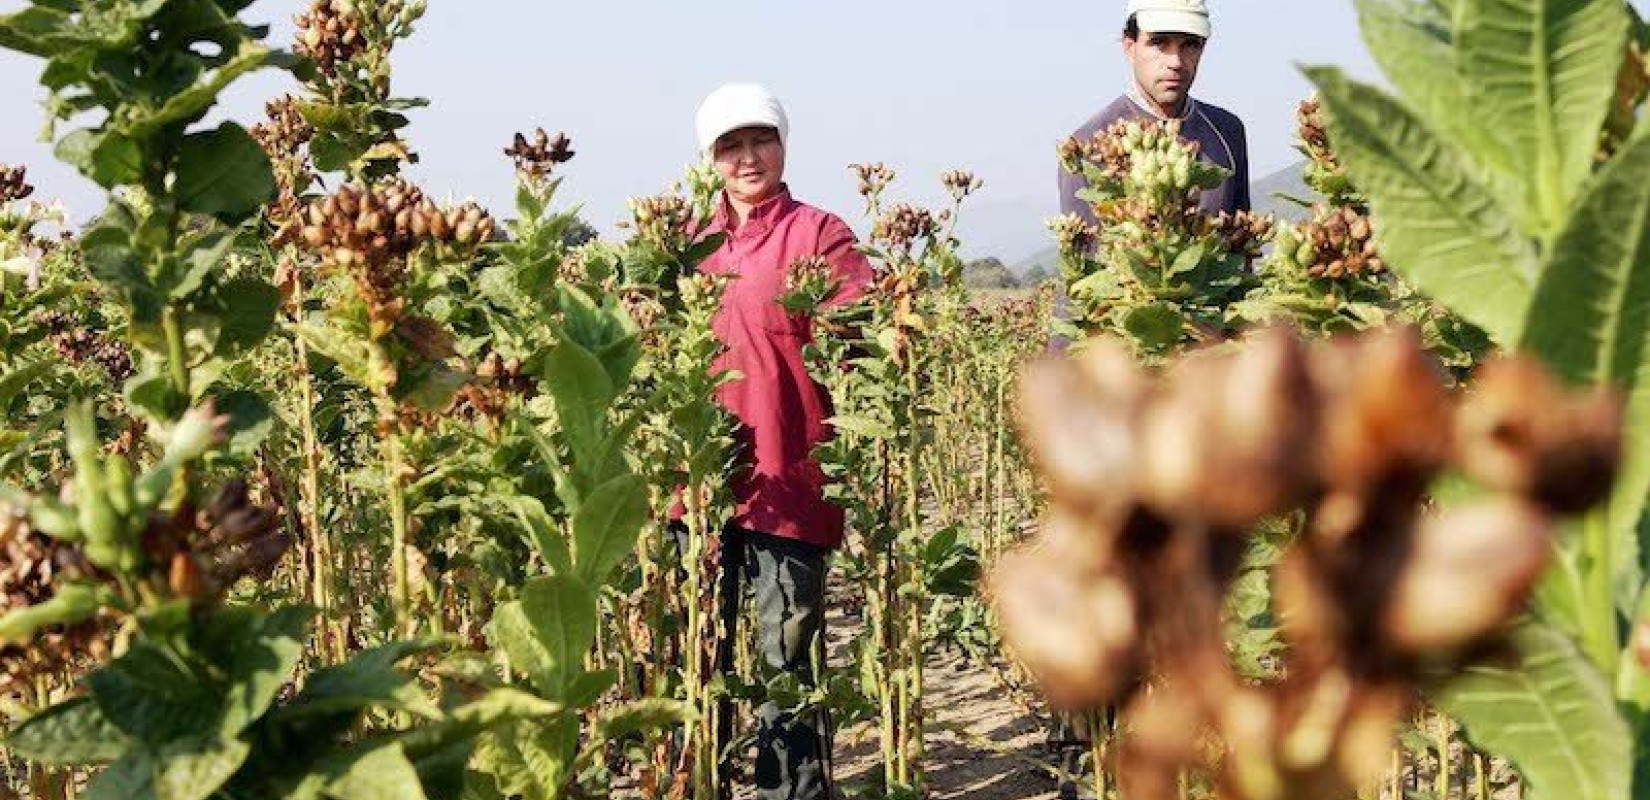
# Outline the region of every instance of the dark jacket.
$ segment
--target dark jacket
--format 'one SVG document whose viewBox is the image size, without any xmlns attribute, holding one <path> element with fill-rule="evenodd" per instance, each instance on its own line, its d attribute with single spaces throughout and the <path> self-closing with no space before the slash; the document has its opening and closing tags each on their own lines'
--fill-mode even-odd
<svg viewBox="0 0 1650 800">
<path fill-rule="evenodd" d="M 1237 116 L 1214 105 L 1188 99 L 1185 113 L 1181 120 L 1182 138 L 1199 143 L 1201 158 L 1232 171 L 1232 175 L 1217 189 L 1202 193 L 1201 206 L 1207 214 L 1251 209 L 1246 136 L 1244 126 Z M 1073 133 L 1082 142 L 1090 139 L 1119 120 L 1159 118 L 1128 93 L 1113 101 Z M 1089 204 L 1075 197 L 1075 193 L 1087 185 L 1081 176 L 1068 174 L 1062 169 L 1059 176 L 1061 212 L 1078 214 L 1091 223 L 1097 223 Z"/>
</svg>

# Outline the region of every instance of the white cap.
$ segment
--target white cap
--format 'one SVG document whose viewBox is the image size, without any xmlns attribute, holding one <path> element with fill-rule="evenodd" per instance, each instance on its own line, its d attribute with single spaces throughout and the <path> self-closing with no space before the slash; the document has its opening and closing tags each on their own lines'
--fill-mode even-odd
<svg viewBox="0 0 1650 800">
<path fill-rule="evenodd" d="M 1192 34 L 1208 39 L 1212 32 L 1209 12 L 1205 0 L 1127 0 L 1127 14 L 1136 18 L 1140 30 L 1149 33 L 1167 32 Z"/>
<path fill-rule="evenodd" d="M 717 140 L 726 133 L 746 127 L 762 126 L 775 128 L 783 144 L 788 138 L 788 117 L 777 96 L 764 86 L 750 83 L 729 83 L 710 93 L 699 106 L 696 116 L 696 130 L 701 151 L 710 155 Z"/>
</svg>

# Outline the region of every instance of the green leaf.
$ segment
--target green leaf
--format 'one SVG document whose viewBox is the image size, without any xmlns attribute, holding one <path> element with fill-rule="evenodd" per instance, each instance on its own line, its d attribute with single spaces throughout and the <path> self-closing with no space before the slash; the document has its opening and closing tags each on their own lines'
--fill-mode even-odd
<svg viewBox="0 0 1650 800">
<path fill-rule="evenodd" d="M 328 770 L 332 776 L 325 786 L 324 793 L 335 800 L 422 800 L 427 796 L 416 770 L 398 742 L 387 745 L 377 745 L 363 752 L 353 753 L 339 763 L 329 765 Z"/>
<path fill-rule="evenodd" d="M 1627 39 L 1629 20 L 1625 3 L 1614 0 L 1461 0 L 1456 20 L 1457 59 L 1467 106 L 1477 126 L 1492 133 L 1499 146 L 1495 161 L 1524 175 L 1530 206 L 1545 224 L 1543 233 L 1560 225 L 1578 188 L 1590 174 L 1601 131 L 1613 97 Z"/>
<path fill-rule="evenodd" d="M 156 800 L 155 765 L 149 757 L 139 752 L 134 752 L 121 759 L 91 780 L 80 800 Z"/>
<path fill-rule="evenodd" d="M 20 365 L 7 371 L 4 375 L 0 375 L 0 407 L 7 406 L 36 379 L 51 372 L 58 365 L 48 361 L 38 361 Z"/>
<path fill-rule="evenodd" d="M 698 715 L 689 703 L 666 698 L 648 698 L 631 702 L 603 711 L 597 721 L 597 732 L 601 738 L 609 740 L 619 739 L 633 733 L 682 725 L 694 721 Z"/>
<path fill-rule="evenodd" d="M 293 326 L 292 331 L 303 340 L 309 349 L 337 363 L 340 370 L 353 381 L 363 386 L 370 386 L 372 378 L 369 373 L 370 353 L 368 344 L 347 331 L 330 326 L 301 323 Z"/>
<path fill-rule="evenodd" d="M 186 90 L 173 95 L 156 111 L 135 116 L 130 126 L 133 136 L 145 136 L 163 126 L 178 122 L 184 122 L 196 120 L 212 107 L 223 90 L 242 75 L 267 66 L 284 66 L 287 62 L 286 57 L 253 41 L 242 41 L 233 57 L 210 74 L 207 79 Z M 185 157 L 180 153 L 181 163 Z M 180 163 L 180 180 L 182 167 Z"/>
<path fill-rule="evenodd" d="M 0 47 L 43 58 L 50 58 L 56 55 L 61 47 L 64 31 L 74 23 L 69 14 L 62 10 L 47 7 L 42 4 L 32 6 L 16 13 L 0 17 Z"/>
<path fill-rule="evenodd" d="M 581 505 L 573 518 L 575 568 L 578 574 L 589 586 L 603 586 L 614 569 L 632 553 L 648 512 L 647 484 L 641 477 L 633 474 L 616 477 L 596 487 Z"/>
<path fill-rule="evenodd" d="M 570 547 L 563 532 L 538 499 L 523 494 L 504 498 L 504 503 L 520 522 L 532 543 L 551 570 L 558 574 L 570 574 L 574 571 Z"/>
<path fill-rule="evenodd" d="M 1480 665 L 1430 694 L 1442 709 L 1464 725 L 1468 738 L 1480 749 L 1510 758 L 1527 782 L 1531 797 L 1546 800 L 1629 800 L 1632 739 L 1601 673 L 1565 634 L 1541 623 L 1529 622 L 1516 629 L 1513 640 L 1521 657 L 1518 665 Z"/>
<path fill-rule="evenodd" d="M 1624 440 L 1627 447 L 1626 463 L 1604 514 L 1612 553 L 1581 553 L 1579 568 L 1610 570 L 1619 606 L 1624 612 L 1632 609 L 1646 574 L 1639 553 L 1639 529 L 1650 495 L 1650 235 L 1650 131 L 1643 128 L 1593 179 L 1552 249 L 1536 289 L 1523 341 L 1524 348 L 1540 356 L 1558 373 L 1575 384 L 1617 387 L 1629 393 Z"/>
<path fill-rule="evenodd" d="M 129 739 L 108 721 L 89 697 L 79 697 L 58 704 L 22 723 L 5 738 L 5 745 L 11 752 L 32 762 L 50 766 L 80 766 L 112 763 L 122 757 L 130 747 Z"/>
<path fill-rule="evenodd" d="M 198 649 L 210 655 L 214 667 L 222 670 L 229 683 L 223 703 L 223 718 L 218 732 L 225 737 L 237 736 L 263 716 L 292 675 L 302 657 L 311 612 L 307 608 L 291 607 L 269 614 L 250 608 L 240 607 L 222 610 L 204 625 L 197 638 Z"/>
<path fill-rule="evenodd" d="M 215 397 L 216 411 L 231 417 L 227 428 L 229 453 L 239 456 L 251 456 L 273 430 L 275 418 L 271 406 L 261 395 L 249 390 L 237 390 Z"/>
<path fill-rule="evenodd" d="M 210 740 L 190 739 L 163 746 L 155 756 L 157 764 L 153 790 L 157 800 L 207 800 L 234 775 L 250 754 L 250 745 L 237 739 Z"/>
<path fill-rule="evenodd" d="M 140 640 L 123 656 L 87 678 L 94 699 L 108 720 L 128 735 L 154 745 L 195 735 L 204 730 L 215 730 L 219 722 L 223 699 L 214 686 L 155 644 Z"/>
<path fill-rule="evenodd" d="M 898 433 L 889 425 L 881 421 L 861 416 L 849 415 L 840 415 L 829 418 L 827 422 L 830 426 L 839 431 L 847 431 L 871 439 L 891 439 Z"/>
<path fill-rule="evenodd" d="M 1458 153 L 1425 127 L 1412 113 L 1380 90 L 1349 80 L 1337 68 L 1306 69 L 1308 77 L 1320 88 L 1329 119 L 1329 133 L 1356 184 L 1368 196 L 1377 221 L 1377 238 L 1386 260 L 1424 292 L 1486 330 L 1494 340 L 1504 345 L 1517 342 L 1530 301 L 1537 270 L 1535 248 L 1517 232 L 1512 220 L 1477 181 Z"/>
<path fill-rule="evenodd" d="M 595 457 L 600 447 L 607 409 L 614 399 L 614 385 L 600 362 L 586 347 L 565 340 L 553 348 L 545 360 L 543 377 L 556 403 L 559 418 L 566 432 L 573 451 L 573 463 L 578 464 Z"/>
<path fill-rule="evenodd" d="M 499 606 L 488 629 L 489 639 L 505 651 L 514 666 L 527 674 L 541 694 L 553 701 L 564 697 L 572 679 L 582 672 L 582 659 L 594 642 L 597 629 L 596 595 L 580 580 L 568 574 L 532 579 L 523 590 L 521 599 Z"/>
<path fill-rule="evenodd" d="M 47 601 L 14 610 L 0 617 L 0 643 L 28 646 L 29 641 L 39 629 L 52 626 L 72 626 L 90 619 L 111 599 L 107 588 L 85 584 L 67 583 L 59 586 L 55 595 Z"/>
<path fill-rule="evenodd" d="M 1164 303 L 1153 303 L 1129 309 L 1122 321 L 1123 327 L 1135 340 L 1137 345 L 1145 352 L 1156 353 L 1164 351 L 1180 341 L 1185 325 L 1185 318 L 1174 306 Z"/>
<path fill-rule="evenodd" d="M 260 343 L 274 327 L 276 314 L 282 302 L 280 290 L 262 279 L 243 277 L 229 281 L 216 290 L 215 299 L 218 307 L 220 328 L 216 348 L 217 354 L 230 356 L 248 351 Z"/>
<path fill-rule="evenodd" d="M 188 135 L 181 146 L 174 189 L 180 208 L 190 212 L 214 216 L 228 223 L 246 218 L 275 195 L 274 175 L 267 156 L 255 140 L 240 125 L 226 122 L 217 129 Z"/>
<path fill-rule="evenodd" d="M 278 712 L 283 719 L 298 719 L 311 716 L 379 709 L 412 713 L 429 718 L 437 718 L 441 714 L 408 673 L 398 667 L 399 662 L 439 647 L 439 641 L 422 639 L 387 644 L 356 655 L 348 662 L 318 670 L 306 682 L 303 690 L 293 701 Z"/>
<path fill-rule="evenodd" d="M 58 159 L 73 166 L 84 175 L 105 188 L 136 184 L 143 180 L 144 154 L 134 140 L 114 131 L 96 131 L 83 129 L 72 132 L 59 141 L 54 152 Z"/>
</svg>

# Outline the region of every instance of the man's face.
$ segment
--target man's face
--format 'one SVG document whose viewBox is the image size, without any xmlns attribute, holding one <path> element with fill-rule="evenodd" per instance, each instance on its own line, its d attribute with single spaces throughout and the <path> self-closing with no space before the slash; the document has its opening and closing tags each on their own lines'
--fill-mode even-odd
<svg viewBox="0 0 1650 800">
<path fill-rule="evenodd" d="M 726 133 L 716 141 L 713 152 L 714 165 L 725 180 L 726 188 L 732 198 L 754 205 L 777 194 L 782 183 L 785 164 L 785 151 L 777 130 L 770 127 L 745 127 Z"/>
<path fill-rule="evenodd" d="M 1162 109 L 1171 111 L 1180 109 L 1190 93 L 1205 46 L 1204 38 L 1192 34 L 1173 32 L 1150 32 L 1142 31 L 1136 39 L 1123 38 L 1124 53 L 1131 64 L 1135 80 L 1148 97 Z"/>
</svg>

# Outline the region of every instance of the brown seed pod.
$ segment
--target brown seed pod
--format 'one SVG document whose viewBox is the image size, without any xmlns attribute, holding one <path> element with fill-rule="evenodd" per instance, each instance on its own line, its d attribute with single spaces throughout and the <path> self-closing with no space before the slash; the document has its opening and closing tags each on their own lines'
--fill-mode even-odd
<svg viewBox="0 0 1650 800">
<path fill-rule="evenodd" d="M 1396 328 L 1342 341 L 1313 353 L 1312 376 L 1325 400 L 1323 432 L 1318 445 L 1318 466 L 1324 480 L 1331 486 L 1349 488 L 1374 486 L 1402 474 L 1408 483 L 1423 483 L 1438 469 L 1448 452 L 1453 417 L 1442 370 L 1421 346 L 1418 332 L 1411 328 Z"/>
<path fill-rule="evenodd" d="M 1200 518 L 1217 526 L 1242 528 L 1298 502 L 1312 487 L 1313 466 L 1301 454 L 1308 451 L 1316 429 L 1317 399 L 1307 368 L 1306 354 L 1293 334 L 1279 328 L 1255 335 L 1235 356 L 1187 358 L 1175 366 L 1168 380 L 1167 393 L 1148 407 L 1141 420 L 1141 497 L 1159 511 L 1177 518 Z"/>
<path fill-rule="evenodd" d="M 1136 678 L 1138 646 L 1134 604 L 1127 589 L 1113 575 L 1076 576 L 1058 562 L 1028 551 L 1005 555 L 992 572 L 990 592 L 1004 625 L 1005 643 L 1038 678 L 1050 702 L 1060 708 L 1085 709 L 1099 706 Z"/>
<path fill-rule="evenodd" d="M 1115 512 L 1131 500 L 1140 456 L 1134 428 L 1145 396 L 1145 382 L 1125 350 L 1115 343 L 1098 341 L 1087 343 L 1077 360 L 1050 360 L 1033 365 L 1021 377 L 1017 409 L 1023 437 L 1035 463 L 1055 493 L 1069 506 L 1080 509 L 1106 509 Z"/>
<path fill-rule="evenodd" d="M 1456 458 L 1472 478 L 1500 490 L 1526 495 L 1559 513 L 1577 513 L 1607 498 L 1622 460 L 1622 401 L 1618 394 L 1608 391 L 1569 393 L 1537 363 L 1527 358 L 1503 358 L 1479 369 L 1472 391 L 1457 413 Z"/>
<path fill-rule="evenodd" d="M 557 166 L 571 160 L 575 154 L 571 147 L 571 142 L 565 133 L 559 132 L 552 137 L 541 127 L 534 131 L 531 143 L 523 133 L 515 133 L 510 147 L 504 149 L 504 154 L 511 157 L 518 171 L 538 179 L 543 179 L 552 173 Z"/>
<path fill-rule="evenodd" d="M 1479 641 L 1500 628 L 1522 609 L 1527 597 L 1552 556 L 1551 524 L 1545 512 L 1525 501 L 1505 499 L 1449 511 L 1423 521 L 1416 531 L 1413 551 L 1390 596 L 1384 618 L 1384 635 L 1396 651 L 1414 654 L 1458 650 Z"/>
<path fill-rule="evenodd" d="M 361 32 L 362 22 L 351 5 L 341 0 L 314 0 L 307 10 L 293 19 L 297 29 L 296 41 L 294 49 L 297 54 L 313 61 L 321 72 L 328 77 L 337 77 L 346 63 L 365 51 L 367 43 Z"/>
<path fill-rule="evenodd" d="M 0 164 L 0 205 L 14 201 L 24 199 L 32 195 L 34 188 L 26 182 L 26 168 L 22 166 Z"/>
</svg>

